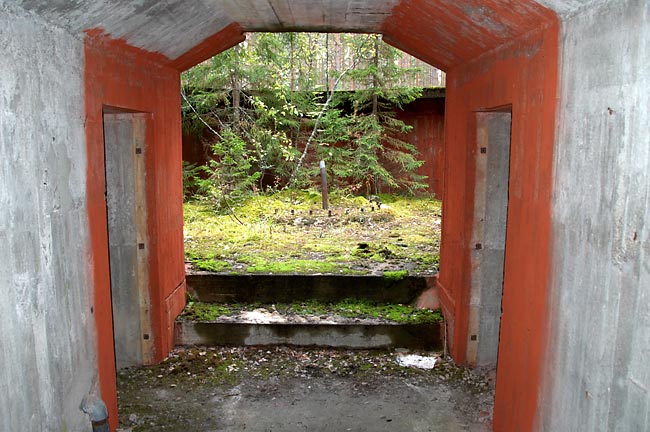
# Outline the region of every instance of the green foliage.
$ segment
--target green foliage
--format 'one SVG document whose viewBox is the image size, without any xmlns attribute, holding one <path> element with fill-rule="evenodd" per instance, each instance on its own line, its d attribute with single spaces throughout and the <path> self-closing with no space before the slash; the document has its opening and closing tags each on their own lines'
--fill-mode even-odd
<svg viewBox="0 0 650 432">
<path fill-rule="evenodd" d="M 253 187 L 261 176 L 260 172 L 252 169 L 257 160 L 254 149 L 250 147 L 242 137 L 231 129 L 222 130 L 222 139 L 214 143 L 212 148 L 215 158 L 210 163 L 212 184 L 208 192 L 215 203 L 220 203 L 227 199 L 240 203 L 253 191 Z"/>
<path fill-rule="evenodd" d="M 213 154 L 207 170 L 206 179 L 202 180 L 187 166 L 187 190 L 196 191 L 220 210 L 226 204 L 235 205 L 254 192 L 282 188 L 291 179 L 294 187 L 307 187 L 318 184 L 319 160 L 326 160 L 331 181 L 337 188 L 344 188 L 354 193 L 379 193 L 383 186 L 412 193 L 425 188 L 424 177 L 415 174 L 421 164 L 415 147 L 401 139 L 411 128 L 395 118 L 393 111 L 416 99 L 422 93 L 420 88 L 401 88 L 394 85 L 405 75 L 414 74 L 418 70 L 398 67 L 399 51 L 382 42 L 379 35 L 337 35 L 337 42 L 346 48 L 342 51 L 358 53 L 348 78 L 362 87 L 359 91 L 337 94 L 330 105 L 324 103 L 330 89 L 323 87 L 318 67 L 329 55 L 329 36 L 321 34 L 298 33 L 257 33 L 250 35 L 246 42 L 211 59 L 182 74 L 184 102 L 182 107 L 184 132 L 206 137 Z M 300 146 L 313 134 L 315 144 L 302 164 Z M 343 70 L 327 70 L 326 75 L 332 80 L 343 74 Z M 322 110 L 320 122 L 316 120 Z"/>
<path fill-rule="evenodd" d="M 201 183 L 201 173 L 205 171 L 205 167 L 201 166 L 197 166 L 193 164 L 183 160 L 182 170 L 183 186 L 183 197 L 188 198 L 199 190 Z"/>
</svg>

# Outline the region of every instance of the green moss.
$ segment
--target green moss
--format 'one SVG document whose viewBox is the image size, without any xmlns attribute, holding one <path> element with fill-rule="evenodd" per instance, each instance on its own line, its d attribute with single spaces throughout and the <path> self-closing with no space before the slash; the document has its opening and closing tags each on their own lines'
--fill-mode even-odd
<svg viewBox="0 0 650 432">
<path fill-rule="evenodd" d="M 320 207 L 320 195 L 318 191 L 303 191 L 286 191 L 273 195 L 258 195 L 250 198 L 234 211 L 236 215 L 215 213 L 206 203 L 192 202 L 184 204 L 185 218 L 185 257 L 199 269 L 213 272 L 300 273 L 362 274 L 379 263 L 388 270 L 398 270 L 408 264 L 416 272 L 431 273 L 437 271 L 440 227 L 435 219 L 441 210 L 440 202 L 430 199 L 381 196 L 385 206 L 370 213 L 367 198 L 342 196 L 336 193 L 331 194 L 330 207 L 334 215 L 330 217 Z M 367 243 L 370 247 L 365 251 L 356 250 L 359 243 Z"/>
<path fill-rule="evenodd" d="M 186 305 L 184 312 L 183 310 L 182 318 L 189 321 L 208 322 L 213 321 L 222 316 L 228 316 L 236 314 L 242 307 L 241 305 L 233 304 L 212 304 L 196 302 L 191 302 Z"/>
<path fill-rule="evenodd" d="M 408 271 L 406 270 L 399 270 L 397 271 L 384 271 L 383 273 L 383 277 L 388 280 L 393 281 L 398 281 L 403 279 L 408 276 Z"/>
<path fill-rule="evenodd" d="M 211 259 L 194 259 L 196 260 L 191 260 L 192 264 L 199 270 L 213 272 L 223 272 L 231 269 L 232 265 L 226 261 L 222 261 Z"/>
<path fill-rule="evenodd" d="M 315 301 L 309 301 L 286 304 L 263 305 L 259 304 L 223 304 L 189 303 L 182 315 L 182 320 L 205 322 L 213 321 L 222 316 L 230 316 L 246 311 L 262 308 L 273 310 L 285 315 L 312 316 L 337 316 L 347 318 L 376 318 L 401 323 L 415 324 L 438 323 L 444 321 L 440 310 L 419 309 L 408 305 L 392 304 L 375 304 L 364 300 L 348 299 L 337 303 L 322 303 Z"/>
<path fill-rule="evenodd" d="M 396 304 L 380 305 L 374 304 L 366 301 L 354 300 L 346 300 L 333 306 L 333 310 L 337 313 L 343 316 L 352 318 L 359 317 L 370 317 L 379 318 L 401 323 L 417 323 L 421 324 L 426 323 L 435 323 L 443 321 L 442 315 L 439 310 L 434 311 L 427 309 L 420 309 L 407 305 Z"/>
<path fill-rule="evenodd" d="M 337 273 L 340 267 L 336 263 L 307 260 L 294 259 L 296 260 L 280 261 L 261 261 L 256 263 L 248 268 L 247 271 L 251 273 L 271 273 L 275 274 L 298 273 Z"/>
</svg>

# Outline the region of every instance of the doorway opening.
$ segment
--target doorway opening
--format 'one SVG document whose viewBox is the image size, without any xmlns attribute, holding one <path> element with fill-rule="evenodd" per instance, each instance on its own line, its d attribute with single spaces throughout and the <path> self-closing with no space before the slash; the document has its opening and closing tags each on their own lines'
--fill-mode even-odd
<svg viewBox="0 0 650 432">
<path fill-rule="evenodd" d="M 333 79 L 356 62 L 343 54 L 367 48 L 373 70 L 380 40 L 363 37 L 349 50 L 339 49 L 345 37 L 317 35 L 310 40 L 324 40 L 322 64 L 339 63 L 322 70 L 323 81 L 315 88 L 301 88 L 297 66 L 309 68 L 298 60 L 301 53 L 299 36 L 287 37 L 287 63 L 280 92 L 259 92 L 260 79 L 247 78 L 243 59 L 230 52 L 187 73 L 189 82 L 198 76 L 199 88 L 183 85 L 184 132 L 199 132 L 189 141 L 196 166 L 206 166 L 205 149 L 219 153 L 207 161 L 218 187 L 185 204 L 189 303 L 176 325 L 175 342 L 182 346 L 154 371 L 162 377 L 150 386 L 130 380 L 138 375 L 120 374 L 120 418 L 128 419 L 148 392 L 156 392 L 160 384 L 171 390 L 170 398 L 158 404 L 156 423 L 178 422 L 180 428 L 205 422 L 205 428 L 239 429 L 247 422 L 268 428 L 278 427 L 278 413 L 285 428 L 294 420 L 305 428 L 304 412 L 313 407 L 312 422 L 334 429 L 408 430 L 438 423 L 439 406 L 413 404 L 415 383 L 402 379 L 401 356 L 403 350 L 412 349 L 396 337 L 378 333 L 381 318 L 365 319 L 393 309 L 391 330 L 404 328 L 416 342 L 442 333 L 436 320 L 423 335 L 414 331 L 427 323 L 398 321 L 424 312 L 410 305 L 417 300 L 420 308 L 438 308 L 434 274 L 438 267 L 441 205 L 429 197 L 388 196 L 372 171 L 354 190 L 349 183 L 361 181 L 353 175 L 383 157 L 360 145 L 403 145 L 379 139 L 388 135 L 358 129 L 360 119 L 377 121 L 385 131 L 398 120 L 415 125 L 411 136 L 400 136 L 405 145 L 433 153 L 429 165 L 431 173 L 443 162 L 444 91 L 439 79 L 406 106 L 407 95 L 392 104 L 375 94 L 381 80 L 365 79 L 365 84 L 342 80 L 337 88 Z M 376 393 L 387 406 L 399 406 L 401 400 L 408 401 L 395 416 L 369 420 L 349 413 L 368 412 Z M 328 209 L 321 208 L 320 184 L 312 186 L 308 176 L 326 160 L 331 195 Z M 437 352 L 443 346 L 419 350 L 414 359 L 459 372 Z M 273 193 L 288 183 L 309 141 L 312 145 L 298 173 L 307 173 L 299 190 Z M 447 387 L 430 373 L 425 387 L 417 387 L 417 395 L 429 395 Z M 421 276 L 401 300 L 383 294 L 395 295 L 399 284 L 411 283 L 413 274 Z M 446 430 L 458 430 L 458 412 L 448 405 Z M 367 387 L 370 376 L 378 384 L 349 400 L 348 386 Z M 318 127 L 315 120 L 329 99 L 333 110 Z M 202 191 L 205 182 L 198 171 L 196 186 L 187 181 L 186 191 Z M 178 398 L 203 413 L 198 415 L 179 410 Z M 232 73 L 221 82 L 213 81 L 212 71 Z M 208 92 L 217 93 L 211 107 L 201 103 Z M 400 175 L 398 160 L 383 167 Z M 282 384 L 281 397 L 273 392 L 274 383 Z M 194 385 L 197 381 L 211 382 L 205 389 Z M 240 69 L 223 68 L 229 62 Z M 254 181 L 234 183 L 242 177 Z M 223 394 L 213 383 L 224 385 Z M 232 163 L 243 159 L 243 168 Z M 328 393 L 323 400 L 317 389 Z M 398 119 L 387 118 L 394 110 Z M 263 388 L 262 394 L 247 390 Z M 461 421 L 478 423 L 474 417 Z"/>
<path fill-rule="evenodd" d="M 487 369 L 496 369 L 498 357 L 504 278 L 504 268 L 506 248 L 506 233 L 508 213 L 510 156 L 512 120 L 512 111 L 510 106 L 491 111 L 475 113 L 475 145 L 473 152 L 475 159 L 474 214 L 471 246 L 472 272 L 471 276 L 469 325 L 467 349 L 467 358 L 470 365 Z"/>
<path fill-rule="evenodd" d="M 107 217 L 110 278 L 113 319 L 115 364 L 117 369 L 131 366 L 149 364 L 153 362 L 153 337 L 151 327 L 149 285 L 145 160 L 147 123 L 151 114 L 129 112 L 104 106 L 103 114 Z"/>
</svg>

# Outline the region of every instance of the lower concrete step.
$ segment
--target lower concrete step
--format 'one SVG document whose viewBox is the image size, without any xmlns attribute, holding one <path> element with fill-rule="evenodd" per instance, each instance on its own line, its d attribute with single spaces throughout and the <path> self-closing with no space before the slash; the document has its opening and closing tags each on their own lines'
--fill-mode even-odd
<svg viewBox="0 0 650 432">
<path fill-rule="evenodd" d="M 246 305 L 237 304 L 219 305 L 200 303 L 190 303 L 183 314 L 176 322 L 175 339 L 177 345 L 235 346 L 276 345 L 314 346 L 357 349 L 400 348 L 432 350 L 441 348 L 441 317 L 438 312 L 399 305 L 372 305 L 362 302 L 344 302 L 336 304 L 324 304 L 309 302 L 300 304 Z"/>
<path fill-rule="evenodd" d="M 193 345 L 216 346 L 254 346 L 277 345 L 312 346 L 357 349 L 384 349 L 401 348 L 425 350 L 441 350 L 441 323 L 410 324 L 366 322 L 328 324 L 306 323 L 266 323 L 262 324 L 254 322 L 207 322 L 177 321 L 175 329 L 176 344 L 182 346 Z"/>
</svg>

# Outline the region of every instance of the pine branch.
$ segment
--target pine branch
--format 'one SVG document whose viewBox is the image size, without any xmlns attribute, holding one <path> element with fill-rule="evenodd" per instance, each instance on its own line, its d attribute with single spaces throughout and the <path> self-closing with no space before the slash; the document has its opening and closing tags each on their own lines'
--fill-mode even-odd
<svg viewBox="0 0 650 432">
<path fill-rule="evenodd" d="M 208 124 L 201 116 L 190 102 L 186 96 L 183 90 L 184 89 L 181 89 L 181 93 L 182 97 L 187 104 L 190 108 L 196 115 L 199 120 L 214 134 L 221 139 L 222 139 L 221 135 Z"/>
</svg>

